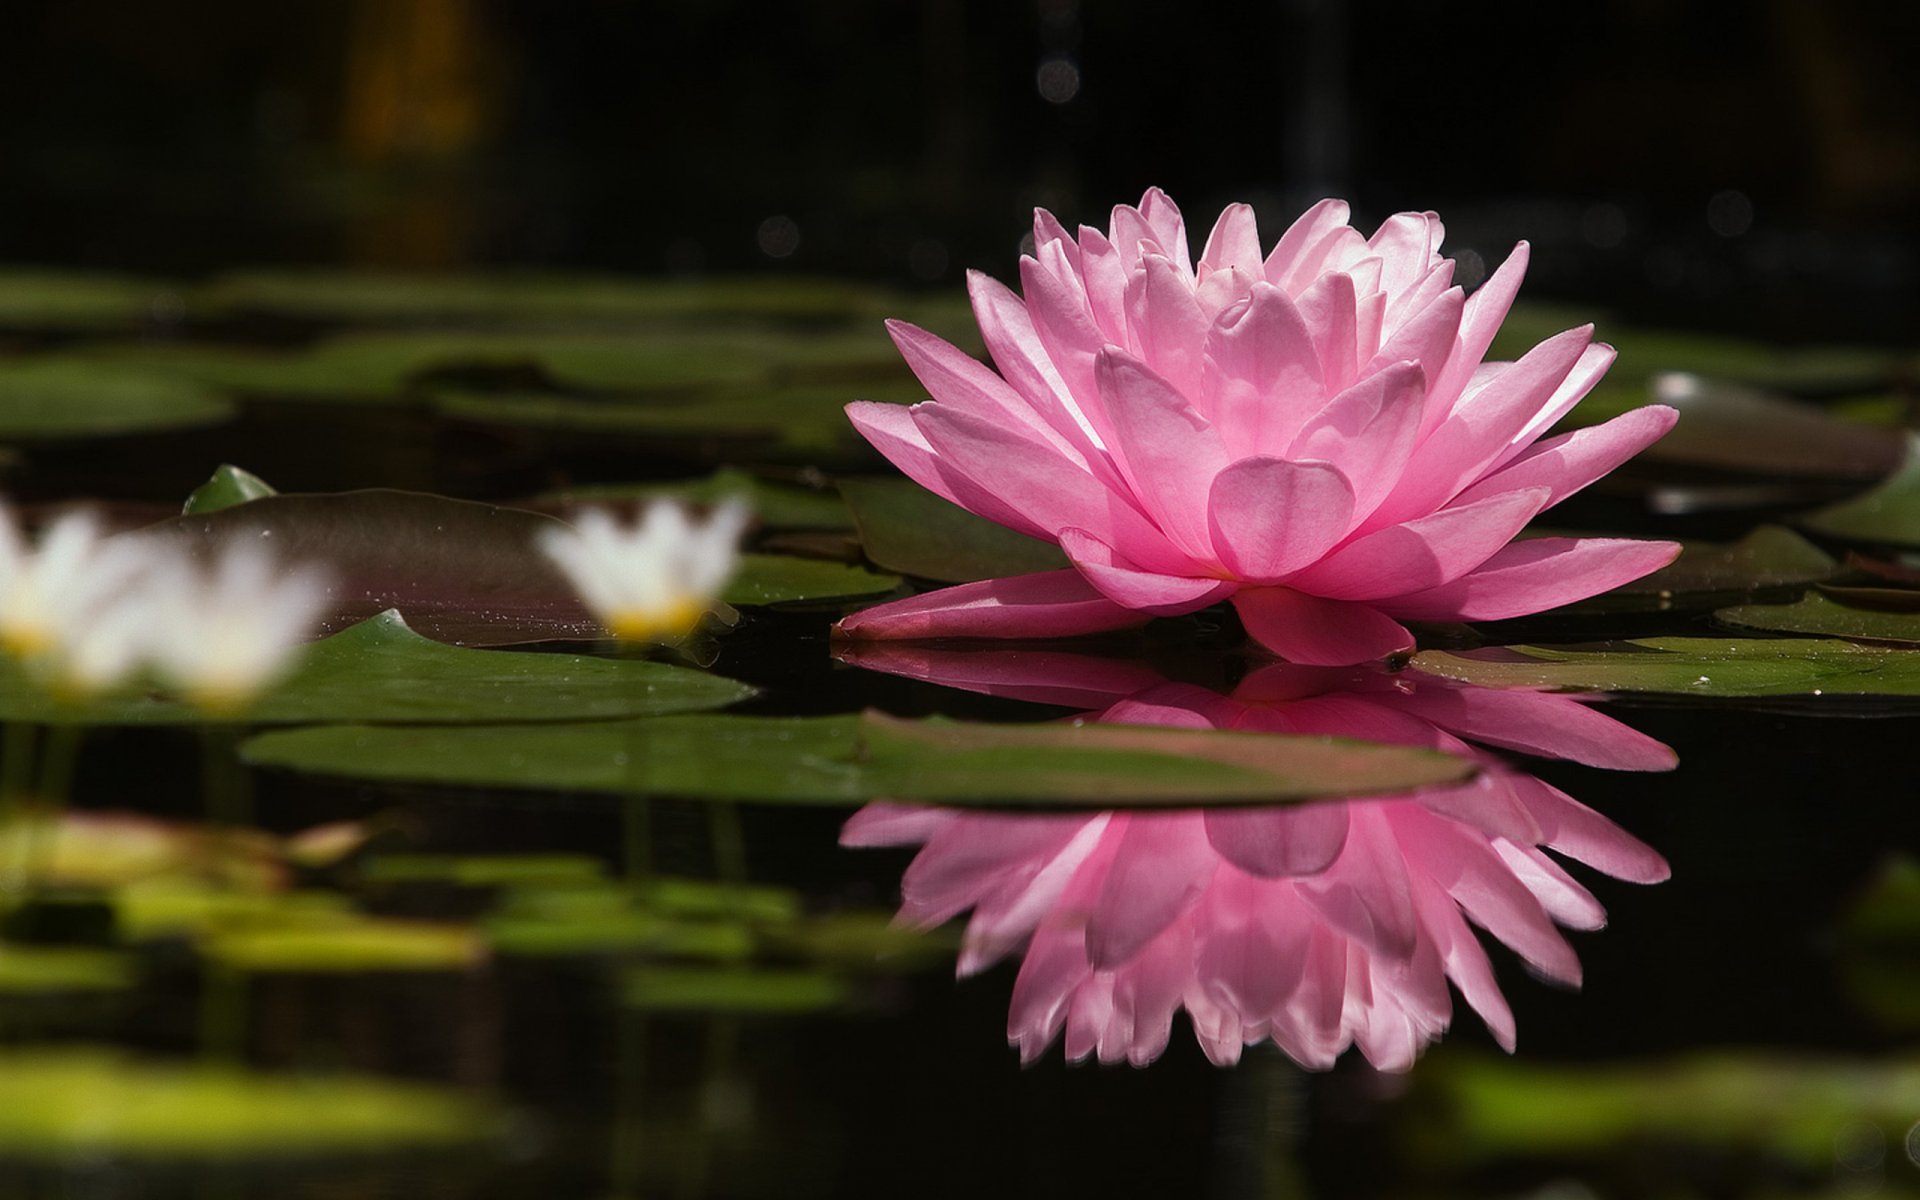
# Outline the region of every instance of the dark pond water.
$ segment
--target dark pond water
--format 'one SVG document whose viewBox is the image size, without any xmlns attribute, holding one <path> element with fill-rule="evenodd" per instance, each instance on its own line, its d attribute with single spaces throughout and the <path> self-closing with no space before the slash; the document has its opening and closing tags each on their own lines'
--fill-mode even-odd
<svg viewBox="0 0 1920 1200">
<path fill-rule="evenodd" d="M 0 1195 L 60 1197 L 1035 1196 L 1888 1196 L 1920 1193 L 1920 888 L 1906 751 L 1920 731 L 1920 619 L 1904 554 L 1920 547 L 1920 488 L 1901 481 L 1904 357 L 1875 349 L 1784 349 L 1621 327 L 1621 362 L 1588 417 L 1681 390 L 1682 426 L 1648 458 L 1554 516 L 1558 526 L 1696 538 L 1668 574 L 1573 609 L 1506 624 L 1422 630 L 1422 655 L 1395 668 L 1307 671 L 1259 659 L 1224 609 L 1091 640 L 1016 648 L 851 648 L 828 634 L 839 615 L 919 580 L 973 579 L 1036 552 L 925 504 L 885 474 L 839 417 L 845 400 L 916 395 L 875 325 L 895 310 L 964 340 L 964 310 L 835 284 L 232 277 L 207 286 L 0 274 L 0 427 L 8 489 L 32 525 L 63 501 L 90 500 L 125 527 L 163 522 L 225 462 L 287 493 L 394 487 L 506 505 L 510 514 L 392 495 L 228 508 L 197 519 L 331 552 L 345 576 L 335 630 L 398 605 L 413 630 L 357 625 L 290 682 L 243 727 L 210 727 L 147 695 L 75 721 L 6 669 L 7 895 L 0 947 Z M 602 644 L 529 553 L 528 521 L 653 493 L 754 503 L 738 624 L 642 662 Z M 1338 758 L 1323 773 L 1416 772 L 1378 797 L 1272 808 L 1195 728 L 1325 735 L 1478 754 L 1475 780 L 1420 776 L 1435 760 Z M 85 728 L 65 812 L 53 802 L 73 729 Z M 1510 335 L 1532 342 L 1558 315 L 1518 312 Z M 864 808 L 876 798 L 969 801 L 961 808 Z M 1258 758 L 1272 789 L 1310 768 Z M 1591 704 L 1514 684 L 1615 693 Z"/>
</svg>

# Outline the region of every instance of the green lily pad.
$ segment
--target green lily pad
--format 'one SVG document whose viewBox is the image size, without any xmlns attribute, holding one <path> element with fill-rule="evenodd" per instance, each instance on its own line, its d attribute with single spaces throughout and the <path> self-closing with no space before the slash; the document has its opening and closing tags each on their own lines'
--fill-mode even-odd
<svg viewBox="0 0 1920 1200">
<path fill-rule="evenodd" d="M 1816 635 L 1868 641 L 1920 644 L 1920 612 L 1856 607 L 1815 591 L 1792 603 L 1745 605 L 1716 611 L 1714 619 L 1729 625 L 1772 632 Z"/>
<path fill-rule="evenodd" d="M 1060 569 L 1070 565 L 1059 548 L 985 520 L 902 478 L 842 478 L 836 482 L 851 511 L 867 558 L 887 570 L 935 581 L 954 583 Z"/>
<path fill-rule="evenodd" d="M 1425 651 L 1415 655 L 1412 666 L 1427 673 L 1479 686 L 1548 688 L 1583 691 L 1639 692 L 1712 697 L 1815 695 L 1920 695 L 1920 652 L 1832 639 L 1759 639 L 1671 637 L 1611 643 L 1604 649 L 1523 646 L 1464 652 Z"/>
<path fill-rule="evenodd" d="M 859 313 L 885 310 L 888 294 L 841 280 L 780 276 L 674 281 L 628 277 L 530 272 L 435 274 L 309 269 L 237 272 L 217 278 L 200 293 L 207 305 L 236 311 L 265 312 L 318 320 L 374 324 L 462 321 L 485 324 L 629 324 L 721 318 L 773 318 L 837 320 Z"/>
<path fill-rule="evenodd" d="M 385 854 L 363 863 L 359 877 L 368 884 L 399 884 L 430 883 L 472 888 L 575 885 L 598 883 L 606 878 L 606 868 L 599 859 L 584 855 L 563 854 L 509 855 Z"/>
<path fill-rule="evenodd" d="M 183 514 L 188 516 L 216 511 L 277 494 L 276 489 L 254 474 L 231 464 L 222 464 L 208 480 L 190 493 L 183 507 Z"/>
<path fill-rule="evenodd" d="M 1879 479 L 1899 465 L 1902 439 L 1897 432 L 1844 422 L 1819 407 L 1740 385 L 1691 374 L 1671 373 L 1655 376 L 1649 393 L 1624 393 L 1617 387 L 1599 391 L 1579 419 L 1599 420 L 1651 400 L 1677 408 L 1681 416 L 1672 431 L 1641 453 L 1649 460 L 1791 478 Z M 1618 400 L 1636 395 L 1638 402 L 1620 407 Z"/>
<path fill-rule="evenodd" d="M 14 440 L 67 438 L 142 433 L 211 425 L 231 419 L 236 406 L 222 393 L 199 383 L 64 357 L 0 360 L 0 438 Z"/>
<path fill-rule="evenodd" d="M 752 957 L 756 948 L 756 934 L 742 914 L 678 914 L 647 904 L 644 894 L 627 886 L 603 884 L 594 886 L 520 888 L 510 892 L 482 923 L 483 934 L 498 953 L 520 956 L 568 956 L 624 954 L 715 962 L 740 962 Z"/>
<path fill-rule="evenodd" d="M 622 1002 L 628 1008 L 651 1012 L 722 1013 L 749 1015 L 787 1015 L 829 1010 L 843 1006 L 851 997 L 845 980 L 826 972 L 802 969 L 713 969 L 650 966 L 631 969 L 622 980 Z"/>
<path fill-rule="evenodd" d="M 116 992 L 131 988 L 136 981 L 137 974 L 132 959 L 123 952 L 82 947 L 21 945 L 0 943 L 0 997 L 57 995 Z"/>
<path fill-rule="evenodd" d="M 1846 540 L 1915 547 L 1920 546 L 1920 434 L 1908 433 L 1906 437 L 1906 456 L 1897 470 L 1877 486 L 1861 495 L 1802 517 L 1798 523 L 1814 532 Z"/>
<path fill-rule="evenodd" d="M 1737 541 L 1726 543 L 1685 541 L 1681 555 L 1665 568 L 1570 607 L 1568 611 L 1592 612 L 1657 611 L 1679 608 L 1717 607 L 1735 599 L 1773 590 L 1808 586 L 1830 578 L 1839 566 L 1831 556 L 1790 530 L 1778 526 L 1762 525 Z"/>
<path fill-rule="evenodd" d="M 494 1136 L 501 1116 L 487 1105 L 444 1089 L 348 1076 L 274 1076 L 209 1065 L 145 1062 L 105 1048 L 11 1051 L 0 1056 L 0 1151 L 15 1157 L 69 1161 L 77 1157 L 108 1155 L 145 1159 L 286 1159 L 328 1154 L 389 1152 L 466 1143 Z"/>
<path fill-rule="evenodd" d="M 838 461 L 871 460 L 874 456 L 845 417 L 845 406 L 856 399 L 910 404 L 925 398 L 924 390 L 902 369 L 899 379 L 886 375 L 841 383 L 752 384 L 679 394 L 586 399 L 540 391 L 483 391 L 449 386 L 434 389 L 435 410 L 450 419 L 568 433 L 626 437 L 644 441 L 725 443 L 757 458 L 811 461 L 826 455 Z"/>
<path fill-rule="evenodd" d="M 829 384 L 845 388 L 869 381 L 897 381 L 906 370 L 879 332 L 807 335 L 778 331 L 682 331 L 635 334 L 416 331 L 343 334 L 298 350 L 276 351 L 208 344 L 160 346 L 101 344 L 74 351 L 85 365 L 217 387 L 252 398 L 387 404 L 424 402 L 431 395 L 527 391 L 594 410 L 644 412 L 648 405 L 685 406 L 697 395 L 712 393 L 718 410 L 729 406 L 717 390 L 750 386 L 757 389 Z"/>
<path fill-rule="evenodd" d="M 729 604 L 752 606 L 870 596 L 891 591 L 902 582 L 897 576 L 874 572 L 860 566 L 791 556 L 751 554 L 742 556 L 738 572 L 721 596 Z"/>
<path fill-rule="evenodd" d="M 1436 1155 L 1469 1162 L 1519 1154 L 1557 1157 L 1607 1153 L 1624 1144 L 1653 1142 L 1733 1148 L 1792 1161 L 1809 1170 L 1831 1170 L 1836 1138 L 1861 1121 L 1891 1130 L 1904 1130 L 1920 1107 L 1920 1061 L 1895 1056 L 1853 1060 L 1749 1052 L 1698 1056 L 1667 1062 L 1598 1068 L 1527 1064 L 1460 1055 L 1424 1064 L 1415 1087 L 1426 1093 L 1439 1122 L 1426 1137 Z"/>
<path fill-rule="evenodd" d="M 337 892 L 313 890 L 278 892 L 250 892 L 183 879 L 159 879 L 117 888 L 108 893 L 121 939 L 132 944 L 170 937 L 197 937 L 212 931 L 237 928 L 285 928 L 350 923 L 355 915 L 348 898 Z"/>
<path fill-rule="evenodd" d="M 241 751 L 248 762 L 355 778 L 609 792 L 643 791 L 693 798 L 845 806 L 884 796 L 901 801 L 991 806 L 1153 807 L 1214 803 L 1276 804 L 1318 797 L 1396 792 L 1467 778 L 1473 764 L 1435 752 L 1326 738 L 1102 725 L 981 725 L 899 720 L 871 713 L 863 717 L 665 717 L 637 723 L 564 724 L 480 729 L 341 726 L 268 733 L 246 742 Z"/>
<path fill-rule="evenodd" d="M 754 688 L 707 673 L 651 661 L 452 647 L 418 636 L 396 612 L 388 612 L 311 645 L 296 671 L 248 710 L 246 720 L 261 723 L 424 721 L 521 722 L 531 719 L 582 720 L 726 707 L 754 694 Z M 201 710 L 159 694 L 108 696 L 78 708 L 57 703 L 11 663 L 0 663 L 0 719 L 111 724 L 198 723 L 209 719 Z"/>
<path fill-rule="evenodd" d="M 0 327 L 16 329 L 100 329 L 137 326 L 151 319 L 172 316 L 183 308 L 184 295 L 179 288 L 164 281 L 108 273 L 0 268 Z"/>
<path fill-rule="evenodd" d="M 280 922 L 217 924 L 201 932 L 195 943 L 204 957 L 227 968 L 252 973 L 344 973 L 436 971 L 464 971 L 485 960 L 486 944 L 473 928 L 461 925 L 374 917 L 353 913 L 335 913 L 326 919 Z"/>
</svg>

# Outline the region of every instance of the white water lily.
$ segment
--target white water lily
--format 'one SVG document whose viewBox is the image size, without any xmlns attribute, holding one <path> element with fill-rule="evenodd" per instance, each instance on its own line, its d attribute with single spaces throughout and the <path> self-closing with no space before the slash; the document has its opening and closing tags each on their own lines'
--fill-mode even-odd
<svg viewBox="0 0 1920 1200">
<path fill-rule="evenodd" d="M 329 588 L 326 577 L 312 568 L 282 566 L 269 551 L 250 543 L 233 543 L 221 549 L 209 564 L 170 558 L 153 570 L 143 600 L 150 631 L 148 654 L 162 681 L 196 706 L 214 713 L 239 713 L 291 668 L 327 605 Z"/>
<path fill-rule="evenodd" d="M 539 548 L 558 565 L 588 607 L 613 636 L 623 641 L 670 641 L 684 636 L 720 604 L 719 595 L 738 567 L 738 542 L 751 516 L 745 503 L 725 502 L 699 521 L 676 501 L 660 500 L 650 503 L 630 529 L 601 509 L 585 511 L 572 529 L 556 528 L 542 532 Z"/>
<path fill-rule="evenodd" d="M 86 638 L 99 615 L 128 592 L 153 561 L 150 547 L 140 539 L 106 534 L 94 514 L 74 511 L 56 518 L 37 539 L 30 540 L 22 533 L 11 510 L 0 504 L 0 647 L 26 661 L 66 657 Z"/>
</svg>

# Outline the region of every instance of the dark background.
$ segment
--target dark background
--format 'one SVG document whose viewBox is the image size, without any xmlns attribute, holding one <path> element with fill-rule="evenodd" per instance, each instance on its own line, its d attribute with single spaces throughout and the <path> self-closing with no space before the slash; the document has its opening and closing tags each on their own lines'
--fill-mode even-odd
<svg viewBox="0 0 1920 1200">
<path fill-rule="evenodd" d="M 1009 277 L 1031 205 L 1089 222 L 1156 183 L 1182 202 L 1198 237 L 1224 202 L 1253 200 L 1271 239 L 1307 201 L 1343 194 L 1366 224 L 1402 207 L 1440 210 L 1467 280 L 1523 235 L 1537 247 L 1530 294 L 1600 300 L 1640 318 L 1737 329 L 1781 339 L 1913 341 L 1920 182 L 1920 84 L 1909 60 L 1920 39 L 1920 8 L 1903 3 L 1823 2 L 1422 5 L 1324 0 L 1223 4 L 850 0 L 810 4 L 583 0 L 205 0 L 10 0 L 0 7 L 0 261 L 196 275 L 239 264 L 312 263 L 438 269 L 485 263 L 685 274 L 767 271 L 844 274 L 950 289 L 968 266 Z"/>
</svg>

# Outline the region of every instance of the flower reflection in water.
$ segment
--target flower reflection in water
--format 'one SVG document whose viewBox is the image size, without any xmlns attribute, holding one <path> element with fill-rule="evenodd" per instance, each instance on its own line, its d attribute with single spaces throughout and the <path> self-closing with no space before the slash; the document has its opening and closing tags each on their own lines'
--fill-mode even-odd
<svg viewBox="0 0 1920 1200">
<path fill-rule="evenodd" d="M 1581 964 L 1555 925 L 1591 930 L 1604 924 L 1603 907 L 1545 849 L 1627 881 L 1652 884 L 1668 877 L 1662 857 L 1597 813 L 1482 746 L 1625 770 L 1667 770 L 1676 762 L 1670 749 L 1565 695 L 1472 688 L 1407 672 L 1270 665 L 1253 672 L 1229 696 L 1163 678 L 1147 668 L 1068 654 L 1022 651 L 960 652 L 884 644 L 848 648 L 856 665 L 997 695 L 1093 709 L 1096 721 L 1351 737 L 1472 754 L 1484 768 L 1470 783 L 1389 797 L 1282 808 L 1022 815 L 869 805 L 843 831 L 847 846 L 921 845 L 903 881 L 903 920 L 931 926 L 971 909 L 958 970 L 968 976 L 1025 947 L 1010 1011 L 1009 1038 L 1031 1062 L 1064 1032 L 1066 1056 L 1147 1064 L 1167 1048 L 1174 1011 L 1185 1008 L 1203 1050 L 1219 1065 L 1236 1062 L 1244 1047 L 1269 1038 L 1302 1066 L 1326 1069 L 1351 1043 L 1380 1070 L 1403 1070 L 1450 1024 L 1449 979 L 1507 1050 L 1515 1045 L 1515 1022 L 1469 919 L 1516 952 L 1543 977 L 1577 986 Z"/>
</svg>

